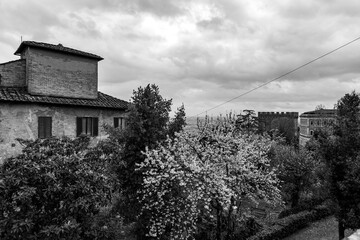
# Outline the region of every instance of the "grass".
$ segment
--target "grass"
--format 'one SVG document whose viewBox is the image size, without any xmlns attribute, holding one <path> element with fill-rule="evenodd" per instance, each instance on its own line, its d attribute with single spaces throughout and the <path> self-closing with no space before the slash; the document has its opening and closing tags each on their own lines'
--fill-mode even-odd
<svg viewBox="0 0 360 240">
<path fill-rule="evenodd" d="M 338 240 L 338 225 L 336 220 L 335 217 L 331 216 L 329 217 L 321 220 L 310 224 L 307 228 L 300 230 L 292 235 L 282 240 L 305 240 L 303 239 L 310 240 Z M 345 234 L 345 238 L 351 235 L 354 231 L 348 230 L 346 230 Z"/>
</svg>

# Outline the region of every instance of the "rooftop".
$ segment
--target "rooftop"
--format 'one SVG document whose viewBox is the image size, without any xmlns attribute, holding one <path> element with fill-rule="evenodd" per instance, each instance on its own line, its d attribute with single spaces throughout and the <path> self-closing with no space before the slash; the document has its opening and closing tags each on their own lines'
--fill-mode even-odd
<svg viewBox="0 0 360 240">
<path fill-rule="evenodd" d="M 299 116 L 302 117 L 309 116 L 307 117 L 314 116 L 314 117 L 321 116 L 335 116 L 337 112 L 337 110 L 335 109 L 322 109 L 318 110 L 310 111 L 309 112 L 305 112 Z"/>
<path fill-rule="evenodd" d="M 129 103 L 123 100 L 118 99 L 103 93 L 98 92 L 98 99 L 91 99 L 71 98 L 63 97 L 43 96 L 31 95 L 27 92 L 26 88 L 20 87 L 0 87 L 0 102 L 25 103 L 36 103 L 56 105 L 62 105 L 77 106 L 88 107 L 105 108 L 120 109 L 124 110 L 128 108 Z"/>
<path fill-rule="evenodd" d="M 14 54 L 17 55 L 21 54 L 22 51 L 27 47 L 33 47 L 38 48 L 45 49 L 58 52 L 63 52 L 74 55 L 81 56 L 98 60 L 98 61 L 103 60 L 103 58 L 97 55 L 91 53 L 85 52 L 71 48 L 67 47 L 65 47 L 61 44 L 55 45 L 47 43 L 31 41 L 23 41 L 18 48 Z"/>
</svg>

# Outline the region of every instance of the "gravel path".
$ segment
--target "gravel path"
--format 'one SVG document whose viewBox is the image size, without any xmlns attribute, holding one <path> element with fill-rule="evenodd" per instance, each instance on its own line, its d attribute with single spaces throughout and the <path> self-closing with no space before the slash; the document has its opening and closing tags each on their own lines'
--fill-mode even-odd
<svg viewBox="0 0 360 240">
<path fill-rule="evenodd" d="M 300 230 L 292 235 L 282 240 L 338 240 L 338 230 L 337 223 L 336 219 L 332 216 L 321 220 L 317 222 L 311 223 L 307 228 Z M 346 229 L 345 235 L 346 237 L 352 234 L 355 231 L 347 230 Z"/>
</svg>

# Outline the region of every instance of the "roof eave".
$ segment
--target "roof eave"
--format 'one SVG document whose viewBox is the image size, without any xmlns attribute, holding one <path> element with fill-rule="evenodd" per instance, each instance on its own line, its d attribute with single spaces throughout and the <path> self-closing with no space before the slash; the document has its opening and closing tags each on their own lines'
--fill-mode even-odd
<svg viewBox="0 0 360 240">
<path fill-rule="evenodd" d="M 23 52 L 26 47 L 31 47 L 41 49 L 45 49 L 49 51 L 58 52 L 60 52 L 68 54 L 82 57 L 86 58 L 95 59 L 99 61 L 103 60 L 105 59 L 99 56 L 94 55 L 96 54 L 92 54 L 95 56 L 88 56 L 71 52 L 64 51 L 50 48 L 39 46 L 29 45 L 23 42 L 22 42 L 18 48 L 15 52 L 14 55 L 20 56 L 22 52 Z"/>
</svg>

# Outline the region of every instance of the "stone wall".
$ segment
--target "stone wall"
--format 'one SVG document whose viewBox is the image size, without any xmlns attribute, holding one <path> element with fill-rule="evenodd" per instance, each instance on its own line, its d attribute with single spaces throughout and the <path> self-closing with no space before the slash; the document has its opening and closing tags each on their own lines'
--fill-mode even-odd
<svg viewBox="0 0 360 240">
<path fill-rule="evenodd" d="M 124 117 L 126 113 L 118 110 L 100 109 L 91 108 L 69 107 L 57 107 L 45 105 L 29 104 L 10 104 L 0 103 L 0 128 L 1 132 L 0 139 L 0 164 L 7 157 L 17 154 L 21 152 L 22 147 L 16 140 L 16 138 L 29 139 L 36 139 L 38 136 L 38 117 L 43 116 L 52 117 L 52 135 L 60 137 L 63 136 L 76 137 L 76 117 L 99 117 L 99 135 L 95 138 L 96 141 L 107 137 L 103 127 L 104 123 L 113 126 L 113 117 Z"/>
<path fill-rule="evenodd" d="M 294 127 L 294 131 L 297 131 L 298 123 L 298 112 L 258 112 L 259 130 L 262 132 L 271 130 L 275 119 L 288 119 Z"/>
<path fill-rule="evenodd" d="M 26 68 L 25 70 L 26 63 L 25 59 L 19 59 L 21 60 L 12 61 L 0 64 L 0 86 L 3 87 L 24 87 L 26 84 Z"/>
<path fill-rule="evenodd" d="M 97 84 L 98 78 L 98 61 L 94 59 L 58 52 L 51 51 L 34 48 L 26 48 L 21 57 L 26 59 L 26 64 L 27 72 L 26 76 L 29 94 L 40 95 L 55 96 L 77 98 L 84 98 L 93 99 L 97 98 L 97 94 L 98 88 Z"/>
</svg>

